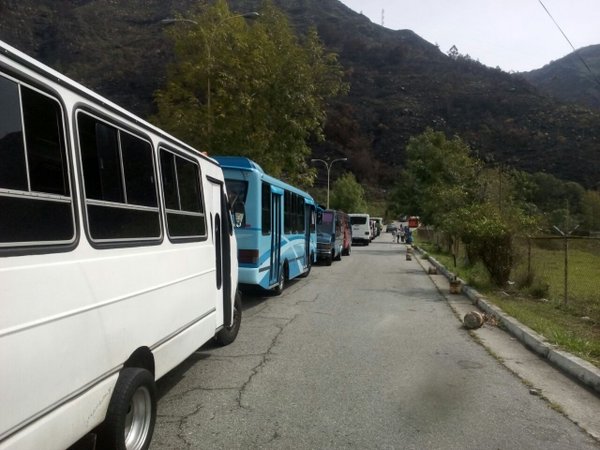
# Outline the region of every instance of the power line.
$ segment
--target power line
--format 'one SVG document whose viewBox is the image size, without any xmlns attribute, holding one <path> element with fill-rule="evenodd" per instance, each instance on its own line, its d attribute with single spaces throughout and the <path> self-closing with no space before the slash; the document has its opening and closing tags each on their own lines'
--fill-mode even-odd
<svg viewBox="0 0 600 450">
<path fill-rule="evenodd" d="M 541 0 L 538 1 L 566 40 L 576 55 L 580 60 L 586 68 L 590 74 L 593 80 L 600 86 L 600 81 L 595 75 L 589 66 L 584 59 L 580 54 L 575 48 L 565 33 Z"/>
</svg>

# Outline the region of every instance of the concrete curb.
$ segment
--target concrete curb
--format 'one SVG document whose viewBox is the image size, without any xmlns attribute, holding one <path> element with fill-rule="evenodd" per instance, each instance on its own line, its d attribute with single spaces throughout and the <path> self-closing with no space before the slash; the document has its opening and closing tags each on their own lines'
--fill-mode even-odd
<svg viewBox="0 0 600 450">
<path fill-rule="evenodd" d="M 558 349 L 552 344 L 547 342 L 545 338 L 505 313 L 499 308 L 491 303 L 482 295 L 459 278 L 462 284 L 462 293 L 475 305 L 481 309 L 487 314 L 494 317 L 506 330 L 527 347 L 567 374 L 578 380 L 600 394 L 600 369 L 588 362 L 572 354 Z M 454 274 L 431 256 L 427 256 L 427 260 L 435 267 L 438 272 L 450 280 L 456 278 Z M 417 247 L 415 247 L 422 257 L 423 251 Z"/>
</svg>

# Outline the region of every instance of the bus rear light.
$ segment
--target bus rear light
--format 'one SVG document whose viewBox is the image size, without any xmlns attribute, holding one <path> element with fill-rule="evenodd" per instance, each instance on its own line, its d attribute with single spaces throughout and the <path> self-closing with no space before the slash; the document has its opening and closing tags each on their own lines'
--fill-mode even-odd
<svg viewBox="0 0 600 450">
<path fill-rule="evenodd" d="M 250 250 L 244 250 L 240 249 L 239 251 L 238 249 L 238 262 L 242 263 L 253 264 L 258 264 L 258 260 L 259 254 L 258 250 L 254 249 Z"/>
</svg>

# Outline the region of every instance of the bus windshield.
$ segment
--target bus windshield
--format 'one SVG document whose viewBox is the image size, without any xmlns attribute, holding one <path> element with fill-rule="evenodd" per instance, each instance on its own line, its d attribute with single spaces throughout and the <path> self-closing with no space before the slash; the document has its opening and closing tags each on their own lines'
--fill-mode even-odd
<svg viewBox="0 0 600 450">
<path fill-rule="evenodd" d="M 334 219 L 334 215 L 333 212 L 329 211 L 324 211 L 320 216 L 320 220 L 318 221 L 317 228 L 318 232 L 322 232 L 331 233 L 331 231 Z"/>
<path fill-rule="evenodd" d="M 350 219 L 351 224 L 354 225 L 363 225 L 367 223 L 367 217 L 365 216 L 351 216 Z"/>
<path fill-rule="evenodd" d="M 225 181 L 228 195 L 229 197 L 230 208 L 234 215 L 233 220 L 236 227 L 245 226 L 246 219 L 245 206 L 248 188 L 248 181 L 227 179 Z"/>
</svg>

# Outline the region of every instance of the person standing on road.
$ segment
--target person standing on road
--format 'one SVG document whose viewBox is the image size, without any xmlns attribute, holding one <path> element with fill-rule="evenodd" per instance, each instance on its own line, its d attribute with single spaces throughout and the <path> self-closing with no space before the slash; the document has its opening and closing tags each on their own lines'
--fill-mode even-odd
<svg viewBox="0 0 600 450">
<path fill-rule="evenodd" d="M 409 227 L 406 227 L 405 230 L 405 240 L 407 244 L 408 245 L 412 245 L 413 241 L 412 233 Z"/>
</svg>

